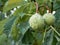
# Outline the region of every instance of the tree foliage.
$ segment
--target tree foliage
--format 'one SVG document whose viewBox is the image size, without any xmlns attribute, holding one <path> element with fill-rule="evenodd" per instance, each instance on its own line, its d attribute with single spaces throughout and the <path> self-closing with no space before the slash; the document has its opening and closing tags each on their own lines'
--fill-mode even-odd
<svg viewBox="0 0 60 45">
<path fill-rule="evenodd" d="M 0 45 L 60 45 L 60 0 L 36 0 L 36 1 L 38 4 L 38 10 L 40 15 L 43 16 L 47 11 L 48 9 L 50 13 L 51 12 L 55 11 L 56 13 L 54 15 L 56 19 L 55 23 L 54 24 L 50 26 L 51 25 L 45 25 L 44 29 L 43 30 L 35 29 L 39 31 L 33 31 L 35 30 L 31 28 L 29 24 L 29 20 L 32 15 L 36 13 L 36 8 L 37 8 L 34 0 L 0 0 Z M 10 12 L 12 12 L 10 11 L 15 12 L 11 14 Z M 5 17 L 6 16 L 8 17 Z"/>
</svg>

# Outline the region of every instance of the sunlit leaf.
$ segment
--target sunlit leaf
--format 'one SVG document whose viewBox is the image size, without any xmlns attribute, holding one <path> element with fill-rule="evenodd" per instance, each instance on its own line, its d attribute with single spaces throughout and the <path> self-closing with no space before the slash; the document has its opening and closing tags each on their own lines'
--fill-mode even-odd
<svg viewBox="0 0 60 45">
<path fill-rule="evenodd" d="M 13 0 L 8 0 L 4 6 L 3 11 L 6 12 L 10 10 L 15 7 L 20 6 L 22 4 L 23 0 L 15 0 L 11 1 Z"/>
</svg>

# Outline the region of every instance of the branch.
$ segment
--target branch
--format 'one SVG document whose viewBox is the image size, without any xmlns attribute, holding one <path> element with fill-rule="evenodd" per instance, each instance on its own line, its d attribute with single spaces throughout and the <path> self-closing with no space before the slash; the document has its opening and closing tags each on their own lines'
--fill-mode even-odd
<svg viewBox="0 0 60 45">
<path fill-rule="evenodd" d="M 47 6 L 45 6 L 48 11 L 49 9 L 49 13 L 51 13 L 51 9 Z"/>
<path fill-rule="evenodd" d="M 54 30 L 52 31 L 56 31 L 54 32 L 58 34 L 58 36 L 60 36 L 60 32 L 59 34 L 53 26 L 49 26 Z"/>
<path fill-rule="evenodd" d="M 36 8 L 36 13 L 38 13 L 38 7 L 39 9 L 38 5 L 38 4 L 39 3 L 35 2 Z"/>
<path fill-rule="evenodd" d="M 45 9 L 49 10 L 50 14 L 51 12 L 51 8 L 50 10 L 49 6 L 44 3 L 43 4 L 39 6 L 39 10 L 41 7 L 47 8 Z"/>
<path fill-rule="evenodd" d="M 36 2 L 36 0 L 31 0 L 32 3 L 32 1 Z"/>
<path fill-rule="evenodd" d="M 53 2 L 51 2 L 51 14 L 53 11 Z"/>
</svg>

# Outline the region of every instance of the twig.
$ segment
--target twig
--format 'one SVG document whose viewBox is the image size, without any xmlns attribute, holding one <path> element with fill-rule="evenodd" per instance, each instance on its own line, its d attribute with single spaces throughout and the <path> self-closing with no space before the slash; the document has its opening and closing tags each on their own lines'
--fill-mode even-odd
<svg viewBox="0 0 60 45">
<path fill-rule="evenodd" d="M 31 0 L 32 3 L 32 1 L 36 2 L 36 0 Z"/>
<path fill-rule="evenodd" d="M 51 10 L 46 4 L 45 7 L 48 11 L 49 9 L 49 13 L 51 13 Z"/>
<path fill-rule="evenodd" d="M 46 30 L 45 30 L 42 42 L 43 44 L 45 39 L 46 34 Z"/>
<path fill-rule="evenodd" d="M 54 32 L 58 34 L 58 36 L 60 36 L 60 32 L 59 34 L 53 26 L 49 26 L 54 30 L 52 31 L 56 31 Z"/>
<path fill-rule="evenodd" d="M 36 8 L 36 13 L 38 13 L 38 7 L 39 9 L 38 5 L 38 4 L 39 3 L 35 2 Z"/>
<path fill-rule="evenodd" d="M 47 30 L 51 27 L 47 27 L 49 28 L 46 28 L 44 34 L 42 43 L 44 43 L 45 38 Z"/>
<path fill-rule="evenodd" d="M 51 9 L 45 4 L 44 4 L 40 6 L 39 5 L 39 10 L 41 7 L 45 7 L 48 11 L 49 9 L 50 14 L 51 13 Z"/>
<path fill-rule="evenodd" d="M 51 2 L 51 14 L 53 11 L 53 2 Z"/>
</svg>

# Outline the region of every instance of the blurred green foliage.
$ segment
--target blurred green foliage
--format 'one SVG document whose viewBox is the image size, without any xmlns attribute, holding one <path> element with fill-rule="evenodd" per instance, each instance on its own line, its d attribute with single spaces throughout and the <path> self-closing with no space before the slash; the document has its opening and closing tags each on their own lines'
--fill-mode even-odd
<svg viewBox="0 0 60 45">
<path fill-rule="evenodd" d="M 32 2 L 29 0 L 28 1 L 22 0 L 0 0 L 0 12 L 1 10 L 0 17 L 0 45 L 60 45 L 60 36 L 58 35 L 50 28 L 45 32 L 46 31 L 40 31 L 42 32 L 39 31 L 37 32 L 33 30 L 30 26 L 28 22 L 30 17 L 35 13 L 37 12 L 35 12 L 36 8 L 35 5 L 33 1 Z M 56 18 L 56 21 L 53 25 L 53 26 L 60 35 L 60 0 L 53 0 L 53 11 L 56 11 L 56 13 L 54 14 Z M 43 5 L 48 6 L 51 10 L 51 0 L 35 0 L 38 2 L 39 6 L 41 6 L 39 9 L 39 13 L 43 15 L 44 14 L 45 14 L 47 10 Z M 7 18 L 5 17 L 5 13 L 7 13 L 11 11 L 11 10 L 15 8 L 17 9 L 16 10 L 13 14 L 8 14 L 8 16 L 7 17 L 9 18 Z M 17 6 L 20 6 L 20 8 L 16 8 Z M 45 27 L 48 28 L 48 26 Z M 45 37 L 44 35 L 45 33 Z"/>
</svg>

